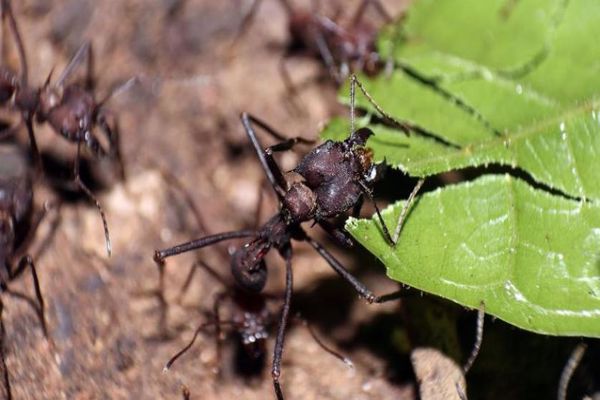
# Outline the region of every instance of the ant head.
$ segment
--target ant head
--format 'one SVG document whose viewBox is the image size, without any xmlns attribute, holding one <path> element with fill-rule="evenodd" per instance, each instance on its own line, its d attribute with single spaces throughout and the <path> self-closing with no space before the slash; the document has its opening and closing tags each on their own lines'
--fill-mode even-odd
<svg viewBox="0 0 600 400">
<path fill-rule="evenodd" d="M 290 211 L 288 216 L 292 222 L 299 222 L 306 221 L 314 217 L 317 206 L 317 199 L 315 193 L 306 184 L 299 182 L 293 184 L 284 197 L 283 202 L 284 209 Z"/>
<path fill-rule="evenodd" d="M 257 245 L 259 242 L 252 242 L 235 251 L 231 260 L 231 270 L 235 280 L 238 285 L 245 290 L 257 293 L 262 291 L 266 283 L 267 277 L 267 272 L 266 265 L 263 258 L 264 256 L 262 247 Z"/>
<path fill-rule="evenodd" d="M 351 146 L 365 146 L 367 141 L 370 136 L 374 135 L 373 131 L 368 128 L 364 127 L 357 130 L 351 134 L 351 136 L 346 139 L 346 143 L 347 143 Z"/>
</svg>

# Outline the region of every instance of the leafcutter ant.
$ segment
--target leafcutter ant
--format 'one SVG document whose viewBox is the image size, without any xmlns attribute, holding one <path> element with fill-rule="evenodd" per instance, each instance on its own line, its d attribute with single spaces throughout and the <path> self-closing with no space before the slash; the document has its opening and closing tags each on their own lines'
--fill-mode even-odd
<svg viewBox="0 0 600 400">
<path fill-rule="evenodd" d="M 0 149 L 0 288 L 2 293 L 6 293 L 31 305 L 35 310 L 41 323 L 44 336 L 48 335 L 44 309 L 44 303 L 36 270 L 32 256 L 26 253 L 39 224 L 44 216 L 45 210 L 35 214 L 33 208 L 33 191 L 29 165 L 26 159 L 17 146 L 10 144 L 1 144 Z M 3 370 L 6 398 L 11 399 L 11 392 L 7 367 L 4 354 L 6 332 L 2 318 L 2 313 L 4 305 L 0 295 L 0 360 Z M 10 289 L 9 284 L 23 274 L 27 269 L 31 272 L 37 303 L 23 293 Z"/>
<path fill-rule="evenodd" d="M 52 71 L 41 88 L 29 86 L 26 57 L 22 39 L 9 0 L 1 0 L 3 21 L 7 21 L 18 51 L 21 71 L 19 77 L 5 65 L 0 67 L 0 104 L 13 108 L 20 112 L 27 129 L 32 150 L 38 168 L 41 168 L 41 157 L 35 137 L 33 128 L 34 122 L 43 123 L 47 122 L 57 134 L 77 144 L 73 170 L 75 185 L 96 205 L 103 223 L 107 254 L 111 255 L 111 245 L 107 221 L 104 211 L 96 197 L 80 178 L 81 146 L 85 145 L 94 155 L 99 157 L 110 156 L 118 161 L 121 177 L 125 176 L 118 143 L 118 129 L 109 123 L 103 107 L 116 91 L 110 93 L 100 101 L 95 100 L 95 80 L 93 74 L 93 55 L 90 42 L 82 44 L 54 84 L 50 84 Z M 87 72 L 83 84 L 66 82 L 84 60 L 87 60 Z M 107 150 L 94 133 L 94 127 L 99 127 L 108 142 Z M 0 135 L 6 135 L 13 132 L 10 130 Z"/>
<path fill-rule="evenodd" d="M 250 238 L 248 242 L 235 250 L 231 256 L 231 272 L 237 285 L 248 293 L 261 293 L 267 281 L 267 269 L 265 257 L 270 250 L 276 249 L 284 261 L 286 270 L 284 300 L 277 333 L 271 373 L 277 398 L 283 400 L 283 394 L 279 383 L 284 337 L 289 317 L 293 285 L 292 258 L 292 240 L 306 242 L 343 278 L 369 303 L 378 303 L 398 298 L 399 292 L 378 297 L 355 277 L 325 248 L 305 232 L 300 223 L 314 221 L 333 237 L 347 244 L 353 243 L 343 230 L 328 222 L 328 218 L 339 216 L 353 209 L 357 214 L 362 204 L 364 195 L 372 199 L 371 193 L 378 167 L 372 162 L 371 152 L 365 147 L 366 141 L 373 133 L 368 128 L 354 129 L 354 107 L 355 85 L 359 84 L 360 89 L 367 94 L 353 75 L 351 81 L 351 135 L 341 143 L 328 141 L 312 150 L 299 164 L 295 171 L 305 180 L 289 184 L 272 154 L 287 150 L 304 141 L 297 137 L 288 139 L 260 120 L 245 113 L 241 115 L 242 123 L 258 157 L 266 176 L 280 203 L 280 210 L 260 228 L 226 232 L 208 236 L 169 248 L 155 251 L 154 258 L 162 277 L 165 258 L 212 245 L 226 240 Z M 281 142 L 266 148 L 261 145 L 254 130 L 255 124 Z M 378 208 L 374 205 L 386 239 L 391 243 L 395 243 L 384 222 Z M 395 120 L 377 106 L 384 116 L 407 130 L 407 125 Z M 405 205 L 405 210 L 409 209 L 412 200 Z"/>
<path fill-rule="evenodd" d="M 295 88 L 286 67 L 286 60 L 290 57 L 296 55 L 304 55 L 317 58 L 327 69 L 330 76 L 335 80 L 337 84 L 341 84 L 351 73 L 363 72 L 369 74 L 378 73 L 384 65 L 388 68 L 392 67 L 391 62 L 382 61 L 376 47 L 378 28 L 364 18 L 366 12 L 370 5 L 386 23 L 391 23 L 393 19 L 379 0 L 362 0 L 352 16 L 346 23 L 342 23 L 339 11 L 335 17 L 329 18 L 321 14 L 319 8 L 319 2 L 313 1 L 311 10 L 301 9 L 293 7 L 289 0 L 279 0 L 287 14 L 290 43 L 281 60 L 280 69 L 285 83 L 289 90 L 294 94 Z M 255 15 L 262 0 L 254 0 L 248 12 L 243 19 L 235 43 L 248 28 Z"/>
<path fill-rule="evenodd" d="M 201 268 L 205 270 L 223 286 L 223 290 L 216 293 L 211 313 L 207 313 L 207 321 L 198 326 L 190 342 L 172 357 L 165 365 L 165 371 L 169 370 L 175 362 L 193 346 L 199 334 L 213 327 L 219 366 L 221 361 L 221 336 L 223 329 L 235 335 L 243 354 L 237 354 L 237 359 L 247 365 L 237 365 L 241 373 L 255 374 L 260 372 L 266 351 L 266 341 L 275 325 L 275 318 L 271 304 L 282 302 L 282 297 L 272 294 L 248 291 L 231 282 L 204 261 L 198 261 L 190 272 L 182 290 L 182 294 L 188 286 L 197 268 Z M 352 362 L 346 357 L 331 349 L 324 344 L 304 319 L 298 316 L 294 318 L 305 326 L 316 343 L 325 351 L 352 367 Z"/>
</svg>

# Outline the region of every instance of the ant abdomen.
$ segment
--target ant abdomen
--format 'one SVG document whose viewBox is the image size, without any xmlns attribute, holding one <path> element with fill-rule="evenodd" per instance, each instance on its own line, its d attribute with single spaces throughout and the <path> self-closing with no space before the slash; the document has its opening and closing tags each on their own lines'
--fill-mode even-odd
<svg viewBox="0 0 600 400">
<path fill-rule="evenodd" d="M 267 270 L 262 254 L 267 252 L 269 249 L 262 246 L 258 246 L 253 242 L 242 247 L 233 253 L 231 263 L 231 270 L 237 284 L 248 291 L 258 293 L 262 291 L 265 286 L 267 279 Z"/>
</svg>

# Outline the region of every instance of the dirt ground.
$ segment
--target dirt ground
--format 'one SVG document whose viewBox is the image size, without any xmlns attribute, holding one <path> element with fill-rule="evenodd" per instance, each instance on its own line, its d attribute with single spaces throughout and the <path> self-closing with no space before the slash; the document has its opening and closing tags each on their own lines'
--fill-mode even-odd
<svg viewBox="0 0 600 400">
<path fill-rule="evenodd" d="M 83 197 L 50 190 L 46 184 L 36 184 L 36 204 L 62 199 L 58 226 L 47 247 L 35 258 L 46 306 L 50 340 L 44 339 L 34 312 L 25 304 L 4 295 L 8 370 L 14 399 L 182 399 L 182 385 L 190 389 L 192 399 L 274 399 L 270 373 L 272 337 L 263 366 L 250 373 L 236 372 L 236 350 L 232 340 L 226 339 L 220 377 L 215 376 L 216 352 L 213 336 L 202 335 L 191 350 L 166 373 L 162 373 L 165 362 L 190 340 L 197 325 L 206 319 L 203 310 L 210 310 L 220 283 L 200 272 L 186 295 L 179 299 L 179 290 L 196 255 L 190 254 L 167 260 L 168 338 L 159 337 L 159 303 L 150 293 L 158 284 L 157 268 L 152 260 L 153 251 L 206 234 L 254 226 L 259 206 L 259 221 L 265 221 L 277 208 L 271 193 L 258 194 L 265 178 L 238 119 L 241 111 L 253 113 L 288 135 L 315 139 L 323 122 L 333 115 L 348 112 L 337 104 L 335 87 L 326 81 L 313 79 L 320 71 L 318 63 L 299 57 L 289 62 L 292 78 L 301 84 L 301 113 L 291 105 L 277 67 L 287 41 L 286 15 L 277 0 L 264 0 L 254 24 L 233 52 L 227 50 L 249 0 L 214 1 L 206 0 L 12 0 L 25 44 L 31 84 L 41 85 L 53 68 L 55 78 L 84 40 L 92 41 L 99 98 L 130 77 L 137 76 L 140 82 L 109 101 L 107 109 L 118 118 L 127 176 L 125 184 L 108 178 L 108 184 L 94 186 L 107 213 L 114 254 L 107 259 L 99 216 L 93 205 Z M 354 360 L 353 370 L 322 350 L 301 324 L 292 324 L 286 335 L 282 382 L 287 399 L 414 399 L 417 395 L 417 379 L 433 379 L 433 391 L 455 370 L 456 363 L 443 358 L 439 371 L 431 360 L 440 357 L 425 349 L 421 353 L 424 358 L 411 369 L 403 317 L 407 310 L 398 303 L 369 307 L 310 249 L 300 245 L 294 247 L 294 310 L 304 315 L 323 341 Z M 396 285 L 384 277 L 382 265 L 360 250 L 340 250 L 315 229 L 310 231 L 378 294 L 394 290 Z M 69 161 L 75 148 L 41 125 L 35 129 L 43 152 Z M 200 210 L 207 233 L 201 233 L 181 194 L 167 183 L 161 169 L 175 175 L 188 190 Z M 468 348 L 472 342 L 473 315 L 466 316 L 468 334 L 463 338 L 444 338 L 455 360 L 465 358 L 455 348 Z M 280 292 L 284 278 L 282 262 L 276 256 L 269 258 L 269 291 Z M 200 257 L 227 274 L 229 267 L 222 251 L 202 250 Z M 473 371 L 475 386 L 491 385 L 489 378 L 497 370 L 484 363 Z M 499 377 L 498 393 L 507 394 L 520 370 L 531 368 L 528 363 L 511 375 Z M 53 217 L 43 222 L 31 251 L 41 248 Z M 281 164 L 289 170 L 302 152 L 282 154 Z M 384 1 L 393 16 L 406 6 L 403 0 Z M 559 369 L 552 376 L 538 379 L 533 385 L 554 387 Z M 14 282 L 14 288 L 32 293 L 28 277 Z M 573 342 L 567 342 L 554 358 L 563 363 Z M 110 177 L 110 163 L 92 162 L 102 170 L 97 174 Z M 445 385 L 453 389 L 461 373 Z M 502 352 L 502 347 L 488 348 L 490 354 Z M 514 329 L 503 327 L 504 331 L 514 336 Z M 550 338 L 542 346 L 556 346 Z M 546 361 L 540 355 L 531 362 Z"/>
<path fill-rule="evenodd" d="M 215 349 L 213 338 L 206 334 L 168 373 L 161 372 L 166 361 L 190 339 L 196 326 L 203 319 L 200 309 L 210 309 L 218 284 L 200 273 L 180 305 L 176 304 L 178 292 L 194 256 L 181 256 L 167 262 L 167 287 L 169 339 L 157 339 L 159 310 L 157 300 L 145 293 L 157 286 L 157 270 L 152 260 L 153 251 L 191 238 L 194 232 L 193 218 L 178 196 L 170 192 L 157 167 L 170 171 L 189 189 L 201 212 L 210 233 L 252 226 L 263 174 L 244 134 L 238 118 L 241 111 L 253 113 L 289 135 L 315 139 L 321 123 L 339 109 L 336 105 L 334 87 L 325 82 L 310 83 L 300 94 L 305 113 L 301 115 L 285 101 L 286 90 L 278 74 L 278 62 L 287 40 L 286 16 L 277 1 L 264 1 L 256 22 L 230 58 L 227 50 L 248 1 L 231 2 L 162 0 L 158 1 L 29 0 L 12 2 L 25 44 L 31 84 L 42 84 L 53 67 L 55 78 L 84 39 L 92 41 L 99 97 L 134 75 L 142 82 L 111 100 L 107 108 L 118 117 L 127 176 L 126 184 L 114 183 L 97 193 L 107 212 L 114 255 L 107 259 L 98 213 L 83 197 L 64 203 L 60 210 L 60 223 L 48 247 L 36 260 L 44 295 L 51 342 L 44 339 L 33 311 L 26 305 L 7 297 L 4 317 L 7 328 L 7 360 L 14 399 L 130 399 L 181 398 L 181 384 L 189 388 L 192 399 L 262 399 L 274 397 L 269 373 L 271 353 L 267 353 L 264 367 L 248 378 L 234 372 L 231 341 L 226 341 L 220 380 L 214 375 Z M 286 340 L 282 381 L 285 393 L 292 399 L 358 399 L 413 398 L 414 389 L 409 377 L 403 385 L 387 380 L 386 361 L 361 345 L 345 350 L 355 363 L 353 370 L 320 349 L 304 327 L 296 324 L 289 329 Z M 335 346 L 354 337 L 359 326 L 382 313 L 392 314 L 398 305 L 370 307 L 357 300 L 347 288 L 337 289 L 337 279 L 324 261 L 300 245 L 294 256 L 296 302 L 327 344 Z M 35 128 L 43 151 L 73 156 L 74 148 L 42 126 Z M 292 76 L 298 82 L 309 80 L 319 71 L 317 63 L 299 58 L 290 63 Z M 283 278 L 280 260 L 273 256 L 269 283 L 273 290 L 281 289 Z M 365 278 L 377 292 L 391 289 L 396 286 L 381 275 Z M 58 195 L 38 184 L 36 196 L 38 205 Z M 262 205 L 261 221 L 274 212 L 276 205 L 269 194 Z M 205 251 L 206 258 L 227 271 L 227 263 L 215 252 Z M 33 249 L 39 247 L 50 222 L 44 221 Z M 290 168 L 299 157 L 290 152 L 281 162 Z M 309 307 L 325 307 L 331 311 L 315 318 Z M 28 279 L 20 279 L 13 287 L 32 290 Z M 357 256 L 334 251 L 350 265 Z M 402 7 L 401 2 L 388 2 L 393 14 Z"/>
</svg>

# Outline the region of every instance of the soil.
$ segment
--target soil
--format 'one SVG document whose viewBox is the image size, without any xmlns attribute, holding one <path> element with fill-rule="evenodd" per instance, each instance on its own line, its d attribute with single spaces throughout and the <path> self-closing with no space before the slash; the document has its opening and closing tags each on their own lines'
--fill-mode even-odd
<svg viewBox="0 0 600 400">
<path fill-rule="evenodd" d="M 242 110 L 256 115 L 286 135 L 316 139 L 321 126 L 330 117 L 348 112 L 336 102 L 336 89 L 316 61 L 298 56 L 288 62 L 292 78 L 302 90 L 292 102 L 278 70 L 288 39 L 286 15 L 279 1 L 264 0 L 254 23 L 232 51 L 230 45 L 250 0 L 213 1 L 207 0 L 14 0 L 13 5 L 26 47 L 31 84 L 42 85 L 53 68 L 55 79 L 84 40 L 92 42 L 98 99 L 133 76 L 139 81 L 110 100 L 105 109 L 118 119 L 127 178 L 123 183 L 114 178 L 112 164 L 91 159 L 85 176 L 107 212 L 113 248 L 112 256 L 107 258 L 99 215 L 88 199 L 63 186 L 58 190 L 47 183 L 60 175 L 69 176 L 75 147 L 42 125 L 35 129 L 46 162 L 53 160 L 68 169 L 52 171 L 53 178 L 36 184 L 36 203 L 40 208 L 46 200 L 59 205 L 42 224 L 32 247 L 45 301 L 50 338 L 44 338 L 34 311 L 26 304 L 3 294 L 6 356 L 14 399 L 183 399 L 183 386 L 189 389 L 191 399 L 274 399 L 270 371 L 273 337 L 269 340 L 265 360 L 249 373 L 239 372 L 234 339 L 225 337 L 223 359 L 217 360 L 213 334 L 202 334 L 190 351 L 163 374 L 164 364 L 191 339 L 197 326 L 203 322 L 221 285 L 205 273 L 198 273 L 184 297 L 179 294 L 190 265 L 199 257 L 228 276 L 226 246 L 168 259 L 166 267 L 166 298 L 169 305 L 167 338 L 160 336 L 160 305 L 152 294 L 158 284 L 158 270 L 152 259 L 153 251 L 211 233 L 250 227 L 264 221 L 276 211 L 276 201 L 264 185 L 264 176 L 238 119 Z M 430 392 L 455 393 L 455 385 L 465 386 L 458 365 L 465 360 L 473 343 L 474 312 L 447 305 L 461 328 L 452 335 L 436 333 L 405 316 L 430 314 L 432 307 L 422 298 L 376 306 L 364 304 L 314 251 L 300 244 L 294 247 L 294 307 L 316 331 L 322 341 L 353 360 L 353 369 L 320 348 L 302 324 L 292 324 L 287 331 L 281 381 L 287 399 L 414 399 L 419 397 L 419 382 L 427 383 Z M 540 337 L 515 330 L 498 322 L 485 321 L 501 328 L 483 348 L 484 361 L 477 361 L 467 380 L 467 391 L 486 398 L 531 398 L 530 394 L 554 395 L 559 373 L 575 341 Z M 398 285 L 384 277 L 384 268 L 361 249 L 340 249 L 316 229 L 309 231 L 329 248 L 377 294 L 396 290 Z M 164 170 L 177 177 L 200 211 L 205 229 L 200 229 L 181 193 L 166 179 Z M 275 256 L 269 258 L 269 292 L 281 292 L 284 276 L 281 260 Z M 289 171 L 306 149 L 281 155 L 280 164 Z M 536 355 L 530 360 L 508 359 L 508 364 L 489 362 L 514 353 Z M 383 1 L 392 15 L 397 15 L 406 5 L 404 0 Z M 10 287 L 32 294 L 32 284 L 26 275 Z M 5 61 L 17 65 L 14 48 L 6 45 Z M 424 339 L 427 335 L 442 337 L 448 348 Z M 411 347 L 422 346 L 427 351 L 413 352 L 414 371 L 411 365 Z M 342 2 L 348 15 L 357 2 Z M 47 235 L 53 221 L 58 221 L 54 235 Z M 416 312 L 410 302 L 424 302 Z M 264 144 L 273 142 L 265 135 L 260 137 Z M 292 1 L 306 7 L 310 1 Z M 432 347 L 447 355 L 436 355 Z"/>
<path fill-rule="evenodd" d="M 336 105 L 336 89 L 323 75 L 318 63 L 300 56 L 289 63 L 293 80 L 306 83 L 300 93 L 301 112 L 293 107 L 279 74 L 279 60 L 287 42 L 286 15 L 277 1 L 264 1 L 255 22 L 234 51 L 228 50 L 248 1 L 228 2 L 163 0 L 159 1 L 25 0 L 13 4 L 28 56 L 30 83 L 41 85 L 53 68 L 55 79 L 84 40 L 92 41 L 98 98 L 135 75 L 140 82 L 109 101 L 106 109 L 118 119 L 128 180 L 94 187 L 107 213 L 114 254 L 107 259 L 99 216 L 92 204 L 80 195 L 59 196 L 40 182 L 36 187 L 37 204 L 66 199 L 59 211 L 60 222 L 46 249 L 35 258 L 46 306 L 50 340 L 45 340 L 33 311 L 26 305 L 5 295 L 6 352 L 14 399 L 131 399 L 182 398 L 182 385 L 188 386 L 192 399 L 262 399 L 274 397 L 269 370 L 273 339 L 269 340 L 266 361 L 254 376 L 246 377 L 235 372 L 232 340 L 226 340 L 221 377 L 215 375 L 216 356 L 213 336 L 206 335 L 166 373 L 161 372 L 166 361 L 189 341 L 196 327 L 204 319 L 201 309 L 210 309 L 218 284 L 200 273 L 180 305 L 175 301 L 194 256 L 181 256 L 167 262 L 168 339 L 158 337 L 159 304 L 148 292 L 157 287 L 157 269 L 152 260 L 153 250 L 175 244 L 199 234 L 189 210 L 166 183 L 161 168 L 178 177 L 200 209 L 209 233 L 252 226 L 264 176 L 239 122 L 239 113 L 247 110 L 288 135 L 317 139 L 320 124 L 343 109 Z M 385 360 L 366 349 L 347 350 L 355 365 L 353 370 L 321 349 L 302 325 L 292 324 L 286 336 L 282 383 L 287 397 L 295 399 L 355 399 L 414 398 L 413 382 L 398 384 L 387 379 Z M 362 303 L 338 280 L 324 261 L 303 246 L 297 246 L 294 258 L 296 309 L 304 313 L 324 341 L 346 354 L 341 343 L 351 339 L 360 325 L 382 312 L 392 313 L 398 305 L 373 308 Z M 42 150 L 67 163 L 74 156 L 74 147 L 41 125 L 35 129 Z M 270 288 L 280 290 L 283 279 L 281 262 L 274 256 L 270 261 Z M 266 190 L 259 218 L 263 221 L 276 209 L 276 202 Z M 396 288 L 380 274 L 367 280 L 377 292 Z M 41 246 L 53 216 L 44 220 L 31 251 Z M 227 261 L 208 250 L 205 257 L 227 273 Z M 292 152 L 283 156 L 282 165 L 290 169 L 299 158 Z M 333 251 L 351 267 L 356 252 Z M 28 279 L 20 279 L 13 287 L 28 292 L 32 289 Z M 389 2 L 390 12 L 398 12 L 402 2 Z M 17 66 L 9 38 L 8 59 Z M 310 311 L 311 306 L 330 309 L 327 313 Z M 91 161 L 107 170 L 111 166 Z M 319 292 L 330 293 L 320 300 Z"/>
</svg>

